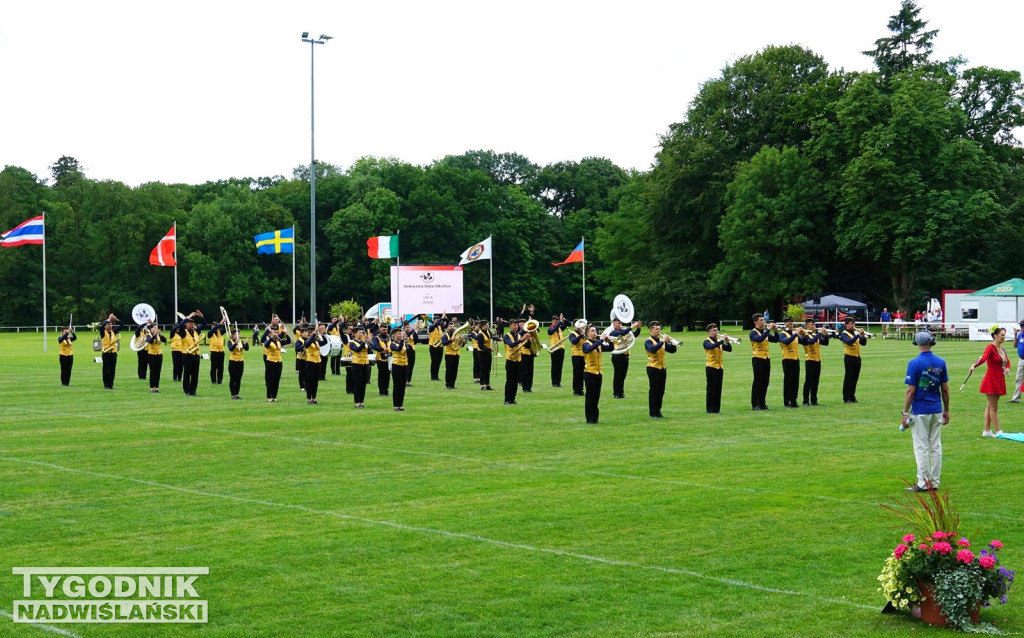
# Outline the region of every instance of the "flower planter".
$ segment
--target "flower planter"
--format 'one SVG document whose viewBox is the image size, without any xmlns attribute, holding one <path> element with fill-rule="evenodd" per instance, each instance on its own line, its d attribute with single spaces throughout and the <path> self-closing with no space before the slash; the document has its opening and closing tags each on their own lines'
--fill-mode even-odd
<svg viewBox="0 0 1024 638">
<path fill-rule="evenodd" d="M 921 620 L 929 624 L 936 626 L 944 627 L 948 626 L 948 621 L 935 597 L 933 583 L 919 580 L 918 585 L 923 598 L 920 604 L 920 616 Z M 971 622 L 977 624 L 980 620 L 980 609 L 981 603 L 980 601 L 975 604 L 974 608 L 971 612 Z"/>
</svg>

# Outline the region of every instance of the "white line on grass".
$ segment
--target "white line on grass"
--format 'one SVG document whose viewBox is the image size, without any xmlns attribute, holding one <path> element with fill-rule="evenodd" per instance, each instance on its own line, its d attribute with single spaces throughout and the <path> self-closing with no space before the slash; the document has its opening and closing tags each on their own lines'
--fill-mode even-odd
<svg viewBox="0 0 1024 638">
<path fill-rule="evenodd" d="M 506 548 L 571 558 L 587 562 L 686 576 L 752 590 L 806 598 L 818 601 L 845 605 L 862 609 L 877 610 L 877 605 L 866 605 L 848 600 L 823 596 L 811 593 L 770 587 L 744 581 L 713 576 L 687 569 L 651 565 L 630 561 L 607 558 L 552 548 L 546 548 L 496 539 L 472 534 L 361 517 L 330 510 L 324 510 L 303 506 L 205 491 L 124 476 L 62 466 L 40 461 L 0 456 L 0 461 L 26 464 L 96 477 L 129 482 L 188 494 L 228 500 L 234 502 L 299 511 L 410 532 L 419 532 L 450 538 L 468 540 Z"/>
<path fill-rule="evenodd" d="M 28 625 L 42 630 L 61 635 L 76 638 L 81 638 L 78 634 L 46 624 L 33 622 L 28 623 Z M 14 617 L 11 613 L 4 610 L 0 610 L 0 615 L 4 616 L 13 620 Z"/>
</svg>

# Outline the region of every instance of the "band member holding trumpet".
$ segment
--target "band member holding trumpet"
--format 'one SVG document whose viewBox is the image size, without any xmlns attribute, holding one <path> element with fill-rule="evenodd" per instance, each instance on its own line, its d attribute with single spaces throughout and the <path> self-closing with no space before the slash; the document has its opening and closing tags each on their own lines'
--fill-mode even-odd
<svg viewBox="0 0 1024 638">
<path fill-rule="evenodd" d="M 112 312 L 99 326 L 101 335 L 102 381 L 105 389 L 113 390 L 116 369 L 120 332 L 125 325 Z"/>
<path fill-rule="evenodd" d="M 480 362 L 479 374 L 480 388 L 483 392 L 492 390 L 490 383 L 493 356 L 492 337 L 488 320 L 481 320 L 478 324 L 476 333 L 474 334 L 475 344 L 474 353 L 479 353 Z"/>
<path fill-rule="evenodd" d="M 375 360 L 376 364 L 378 390 L 380 396 L 388 396 L 391 377 L 389 368 L 390 342 L 390 337 L 387 331 L 389 328 L 386 323 L 382 323 L 371 341 L 371 346 L 376 356 Z"/>
<path fill-rule="evenodd" d="M 867 344 L 867 337 L 863 329 L 857 330 L 855 318 L 847 316 L 844 321 L 844 330 L 838 335 L 844 346 L 844 363 L 845 371 L 843 387 L 843 397 L 844 403 L 856 403 L 856 389 L 861 368 L 861 361 L 860 348 Z"/>
<path fill-rule="evenodd" d="M 571 347 L 572 385 L 574 396 L 584 396 L 585 359 L 582 347 L 586 339 L 586 328 L 588 324 L 585 319 L 579 319 L 574 322 L 574 329 L 568 336 Z"/>
<path fill-rule="evenodd" d="M 598 336 L 596 328 L 591 324 L 587 329 L 587 339 L 582 346 L 585 359 L 585 386 L 586 390 L 585 405 L 585 415 L 587 424 L 597 424 L 599 419 L 599 405 L 602 383 L 602 362 L 601 355 L 603 351 L 614 351 L 614 346 L 609 335 Z"/>
<path fill-rule="evenodd" d="M 731 340 L 726 334 L 720 338 L 718 324 L 713 323 L 706 325 L 707 337 L 702 344 L 706 355 L 705 373 L 706 377 L 706 412 L 710 414 L 716 414 L 720 412 L 721 406 L 721 398 L 724 374 L 724 352 L 732 352 L 732 346 Z"/>
<path fill-rule="evenodd" d="M 154 324 L 146 338 L 147 344 L 146 348 L 147 352 L 147 359 L 149 368 L 150 390 L 151 393 L 159 393 L 160 380 L 162 367 L 163 355 L 163 344 L 167 343 L 167 339 L 161 332 L 158 326 Z"/>
<path fill-rule="evenodd" d="M 804 347 L 805 379 L 803 387 L 803 406 L 818 406 L 817 394 L 821 371 L 821 361 L 820 346 L 829 346 L 829 336 L 827 330 L 816 328 L 814 318 L 805 320 L 804 325 L 804 334 L 799 337 L 799 343 Z"/>
<path fill-rule="evenodd" d="M 613 370 L 613 398 L 618 399 L 624 399 L 624 385 L 629 366 L 629 350 L 620 354 L 612 354 L 611 359 Z M 640 321 L 634 321 L 629 328 L 623 327 L 621 322 L 618 318 L 612 319 L 612 328 L 608 335 L 613 340 L 632 331 L 634 338 L 639 335 L 642 324 Z"/>
<path fill-rule="evenodd" d="M 231 333 L 228 342 L 228 348 L 230 352 L 228 364 L 229 388 L 233 400 L 240 400 L 240 386 L 244 370 L 244 352 L 249 350 L 249 339 L 241 339 L 237 326 Z"/>
<path fill-rule="evenodd" d="M 282 347 L 291 342 L 287 330 L 275 314 L 271 323 L 267 325 L 261 340 L 265 366 L 265 380 L 267 400 L 272 403 L 278 401 L 278 393 L 283 370 Z"/>
<path fill-rule="evenodd" d="M 430 381 L 440 381 L 439 377 L 440 369 L 444 354 L 444 348 L 442 342 L 443 336 L 449 323 L 445 313 L 442 313 L 440 318 L 438 318 L 428 326 L 428 343 L 431 362 L 430 367 Z"/>
<path fill-rule="evenodd" d="M 137 353 L 137 375 L 140 380 L 146 380 L 148 363 L 147 360 L 147 348 L 141 348 Z M 151 328 L 151 321 L 138 326 L 134 333 L 135 340 L 143 339 L 143 332 L 148 333 Z"/>
<path fill-rule="evenodd" d="M 320 347 L 328 342 L 325 335 L 318 327 L 314 328 L 310 323 L 299 325 L 300 340 L 296 340 L 296 351 L 305 353 L 304 380 L 304 387 L 307 398 L 307 404 L 314 405 L 318 404 L 317 396 L 320 377 L 320 368 L 321 358 Z"/>
<path fill-rule="evenodd" d="M 73 327 L 69 325 L 68 327 L 63 329 L 58 339 L 59 349 L 60 374 L 61 384 L 66 387 L 70 385 L 71 376 L 73 365 L 73 349 L 72 342 L 78 339 Z"/>
<path fill-rule="evenodd" d="M 186 396 L 196 396 L 200 361 L 200 348 L 201 330 L 205 329 L 205 322 L 201 312 L 197 310 L 178 322 L 172 329 L 180 336 L 182 345 L 182 382 L 183 390 Z M 199 320 L 198 326 L 195 320 L 197 316 Z"/>
<path fill-rule="evenodd" d="M 305 380 L 306 352 L 298 347 L 299 342 L 302 340 L 302 336 L 300 327 L 307 323 L 306 319 L 303 315 L 299 323 L 294 326 L 293 339 L 296 345 L 295 350 L 295 369 L 297 376 L 300 390 L 305 390 Z"/>
<path fill-rule="evenodd" d="M 752 350 L 752 359 L 753 379 L 751 389 L 751 400 L 752 410 L 767 410 L 766 398 L 770 379 L 771 362 L 768 344 L 778 342 L 777 329 L 774 323 L 767 325 L 764 316 L 760 314 L 753 315 L 754 327 L 749 334 Z"/>
<path fill-rule="evenodd" d="M 406 386 L 411 386 L 416 359 L 416 344 L 419 340 L 415 325 L 405 322 L 403 324 L 403 332 L 407 345 L 406 352 L 406 356 L 408 360 L 408 369 L 406 381 Z"/>
<path fill-rule="evenodd" d="M 366 331 L 362 325 L 358 325 L 355 330 L 353 338 L 348 345 L 352 355 L 352 363 L 350 372 L 352 379 L 352 386 L 355 408 L 365 408 L 365 396 L 370 370 L 370 366 L 368 358 L 369 345 L 366 339 Z"/>
<path fill-rule="evenodd" d="M 799 388 L 799 379 L 800 375 L 798 339 L 803 330 L 802 328 L 794 329 L 793 319 L 787 315 L 783 317 L 784 327 L 778 333 L 778 341 L 782 349 L 783 391 L 784 407 L 791 409 L 798 408 L 797 399 Z"/>
<path fill-rule="evenodd" d="M 406 391 L 406 384 L 408 372 L 408 362 L 409 342 L 403 327 L 395 327 L 392 332 L 389 347 L 392 359 L 391 372 L 394 383 L 392 399 L 394 412 L 404 411 L 404 398 Z"/>
<path fill-rule="evenodd" d="M 665 390 L 667 374 L 665 359 L 666 353 L 676 353 L 679 342 L 661 333 L 661 324 L 657 321 L 653 321 L 648 324 L 650 329 L 650 338 L 644 343 L 648 355 L 647 372 L 649 383 L 649 418 L 663 418 L 661 411 Z"/>
<path fill-rule="evenodd" d="M 445 333 L 442 337 L 441 342 L 443 347 L 445 364 L 445 383 L 446 389 L 453 390 L 457 379 L 458 370 L 460 359 L 461 349 L 464 344 L 464 337 L 455 335 L 455 327 L 454 323 L 449 323 Z"/>
<path fill-rule="evenodd" d="M 183 347 L 181 338 L 177 330 L 172 327 L 170 341 L 172 364 L 172 382 L 180 382 L 182 376 L 183 364 L 182 357 Z"/>
<path fill-rule="evenodd" d="M 520 365 L 520 385 L 524 393 L 532 393 L 536 357 L 539 353 L 539 323 L 534 316 L 535 307 L 531 303 L 528 308 L 525 303 L 519 315 L 520 325 L 520 331 L 529 334 L 531 343 L 522 349 Z"/>
<path fill-rule="evenodd" d="M 210 364 L 210 374 L 211 384 L 217 385 L 221 385 L 223 380 L 225 352 L 224 336 L 227 331 L 226 318 L 222 318 L 220 322 L 214 324 L 207 334 L 209 346 Z"/>
<path fill-rule="evenodd" d="M 508 321 L 508 331 L 503 337 L 503 342 L 505 346 L 505 364 L 506 376 L 504 405 L 515 405 L 520 376 L 520 367 L 522 351 L 527 347 L 530 339 L 530 334 L 519 330 L 519 323 L 517 319 Z"/>
<path fill-rule="evenodd" d="M 551 379 L 552 387 L 557 388 L 561 388 L 562 372 L 565 355 L 564 343 L 567 338 L 562 333 L 571 326 L 565 319 L 563 313 L 553 317 L 547 331 L 549 338 L 549 346 L 548 351 L 550 355 L 551 371 Z"/>
</svg>

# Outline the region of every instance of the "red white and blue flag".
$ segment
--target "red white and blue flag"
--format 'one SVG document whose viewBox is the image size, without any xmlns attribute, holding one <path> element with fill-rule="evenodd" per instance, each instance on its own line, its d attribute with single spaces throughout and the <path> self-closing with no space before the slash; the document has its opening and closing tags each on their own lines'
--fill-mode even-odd
<svg viewBox="0 0 1024 638">
<path fill-rule="evenodd" d="M 32 244 L 37 244 L 42 245 L 44 242 L 44 220 L 43 216 L 38 216 L 30 219 L 10 230 L 0 234 L 0 246 L 9 247 Z"/>
<path fill-rule="evenodd" d="M 565 261 L 558 263 L 553 263 L 553 266 L 557 267 L 566 264 L 571 263 L 584 262 L 584 243 L 582 239 L 581 241 L 568 257 L 567 257 Z"/>
</svg>

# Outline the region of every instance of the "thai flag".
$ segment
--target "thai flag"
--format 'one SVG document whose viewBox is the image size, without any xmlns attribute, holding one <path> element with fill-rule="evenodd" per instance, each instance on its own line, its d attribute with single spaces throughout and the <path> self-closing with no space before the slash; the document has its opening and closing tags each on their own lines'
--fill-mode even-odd
<svg viewBox="0 0 1024 638">
<path fill-rule="evenodd" d="M 9 247 L 31 244 L 37 244 L 42 245 L 44 242 L 44 220 L 43 216 L 38 216 L 30 219 L 10 230 L 0 235 L 0 246 Z"/>
<path fill-rule="evenodd" d="M 567 257 L 565 261 L 558 263 L 553 263 L 553 266 L 557 267 L 566 264 L 571 263 L 584 262 L 584 242 L 582 239 L 581 241 L 568 257 Z"/>
</svg>

